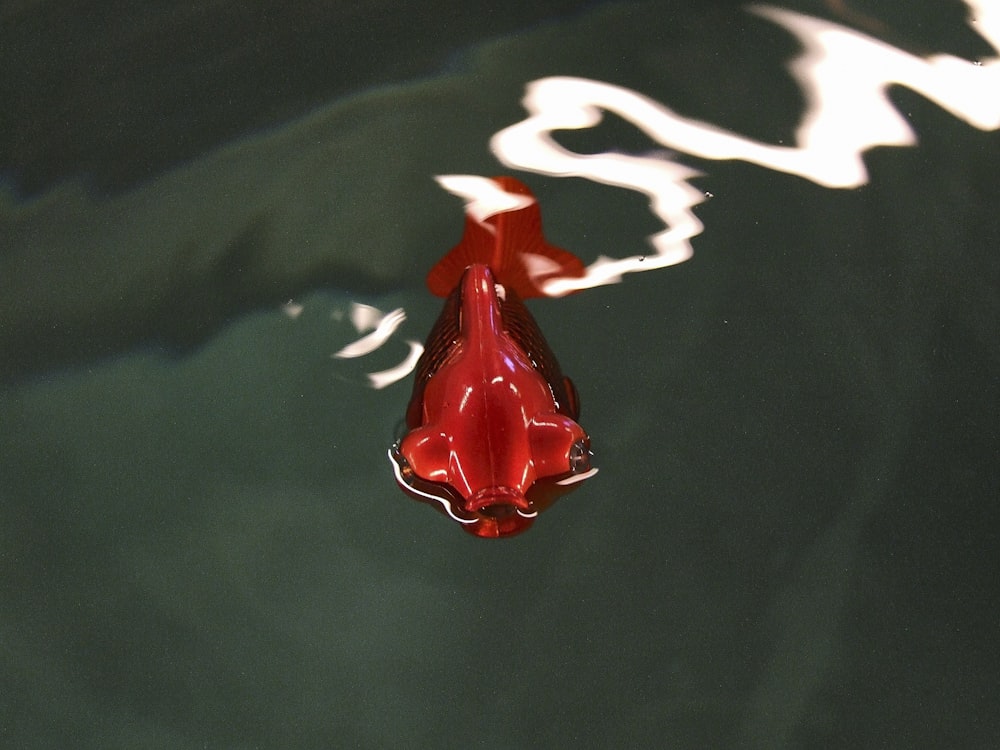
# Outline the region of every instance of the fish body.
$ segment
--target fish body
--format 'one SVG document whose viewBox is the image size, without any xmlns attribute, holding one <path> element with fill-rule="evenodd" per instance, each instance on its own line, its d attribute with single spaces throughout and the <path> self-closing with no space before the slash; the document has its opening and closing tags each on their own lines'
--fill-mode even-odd
<svg viewBox="0 0 1000 750">
<path fill-rule="evenodd" d="M 517 207 L 487 216 L 467 214 L 464 238 L 428 273 L 428 288 L 447 299 L 418 362 L 413 391 L 406 415 L 406 433 L 389 451 L 398 484 L 411 496 L 434 505 L 478 537 L 502 537 L 522 532 L 557 498 L 597 471 L 591 467 L 590 437 L 577 422 L 580 405 L 572 382 L 563 376 L 556 359 L 522 299 L 544 295 L 543 284 L 551 278 L 583 275 L 583 263 L 569 252 L 548 244 L 542 234 L 539 208 L 528 188 L 514 178 L 500 177 L 492 180 L 505 191 L 522 198 Z"/>
</svg>

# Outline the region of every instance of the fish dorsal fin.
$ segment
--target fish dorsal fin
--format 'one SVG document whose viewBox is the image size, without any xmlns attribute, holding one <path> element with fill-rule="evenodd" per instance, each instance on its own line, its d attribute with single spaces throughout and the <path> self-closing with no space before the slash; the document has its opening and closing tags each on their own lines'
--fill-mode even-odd
<svg viewBox="0 0 1000 750">
<path fill-rule="evenodd" d="M 446 298 L 459 283 L 466 268 L 474 264 L 483 264 L 489 267 L 498 283 L 513 290 L 521 298 L 547 296 L 542 289 L 546 281 L 560 277 L 578 277 L 584 275 L 584 265 L 574 254 L 546 242 L 542 232 L 540 211 L 536 199 L 526 185 L 511 177 L 495 177 L 490 181 L 512 200 L 507 203 L 515 207 L 491 210 L 474 197 L 466 206 L 466 219 L 463 237 L 428 273 L 427 284 L 432 294 Z"/>
</svg>

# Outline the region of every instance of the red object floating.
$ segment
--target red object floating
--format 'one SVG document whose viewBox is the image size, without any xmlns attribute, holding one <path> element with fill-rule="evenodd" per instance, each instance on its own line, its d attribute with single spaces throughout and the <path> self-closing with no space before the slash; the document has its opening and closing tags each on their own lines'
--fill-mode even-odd
<svg viewBox="0 0 1000 750">
<path fill-rule="evenodd" d="M 410 495 L 448 514 L 470 533 L 484 538 L 514 535 L 530 527 L 538 513 L 592 474 L 589 436 L 577 422 L 580 407 L 572 382 L 563 376 L 554 356 L 522 299 L 545 295 L 541 287 L 548 278 L 584 275 L 584 264 L 570 252 L 548 244 L 542 235 L 540 211 L 528 187 L 511 177 L 492 179 L 504 192 L 530 197 L 531 203 L 477 220 L 467 214 L 463 239 L 428 272 L 427 285 L 435 295 L 447 298 L 417 366 L 413 393 L 406 413 L 406 435 L 389 450 L 398 484 Z"/>
</svg>

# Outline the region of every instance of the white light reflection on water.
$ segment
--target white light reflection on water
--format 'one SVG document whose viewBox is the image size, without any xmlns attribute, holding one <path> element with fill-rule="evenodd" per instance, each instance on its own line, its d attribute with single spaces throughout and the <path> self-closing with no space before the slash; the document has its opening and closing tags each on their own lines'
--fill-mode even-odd
<svg viewBox="0 0 1000 750">
<path fill-rule="evenodd" d="M 869 181 L 862 154 L 875 146 L 915 146 L 918 138 L 887 96 L 888 87 L 898 84 L 919 93 L 974 127 L 987 131 L 1000 128 L 1000 59 L 993 57 L 972 62 L 942 53 L 924 59 L 838 24 L 770 6 L 752 6 L 751 11 L 788 29 L 801 41 L 806 51 L 791 64 L 791 71 L 802 87 L 808 107 L 798 128 L 794 147 L 758 142 L 713 125 L 684 117 L 635 91 L 599 81 L 569 77 L 546 78 L 529 83 L 523 105 L 530 115 L 524 120 L 495 134 L 490 145 L 498 159 L 508 167 L 555 176 L 574 176 L 641 192 L 649 196 L 651 209 L 667 228 L 649 238 L 656 253 L 619 259 L 598 258 L 582 279 L 555 279 L 546 284 L 546 292 L 555 297 L 576 290 L 619 281 L 624 273 L 646 271 L 682 262 L 692 255 L 690 240 L 704 228 L 691 210 L 705 195 L 686 183 L 698 172 L 664 158 L 607 153 L 584 155 L 564 149 L 550 136 L 553 130 L 590 128 L 600 123 L 605 109 L 630 122 L 662 146 L 706 160 L 741 160 L 804 178 L 830 188 L 854 188 Z M 970 26 L 1000 53 L 1000 4 L 995 0 L 967 0 Z"/>
<path fill-rule="evenodd" d="M 683 117 L 662 104 L 632 90 L 600 81 L 571 77 L 550 77 L 528 83 L 523 101 L 528 117 L 494 134 L 489 145 L 498 159 L 509 168 L 562 177 L 574 176 L 647 194 L 651 209 L 666 228 L 648 239 L 655 252 L 615 259 L 601 256 L 588 267 L 585 277 L 551 279 L 543 286 L 550 297 L 621 281 L 624 274 L 678 265 L 693 255 L 690 240 L 703 231 L 703 225 L 692 211 L 707 195 L 687 182 L 702 173 L 661 156 L 636 156 L 618 153 L 580 154 L 564 149 L 551 136 L 552 131 L 591 128 L 602 122 L 603 111 L 613 112 L 671 151 L 709 160 L 740 160 L 806 179 L 825 187 L 842 189 L 861 186 L 869 180 L 862 154 L 877 146 L 915 146 L 919 139 L 888 97 L 889 86 L 900 85 L 920 94 L 980 131 L 1000 129 L 1000 57 L 968 61 L 945 53 L 920 58 L 870 36 L 826 20 L 767 5 L 753 5 L 748 10 L 787 29 L 801 41 L 805 51 L 790 64 L 790 70 L 802 88 L 807 106 L 791 146 L 762 143 L 702 121 Z M 437 176 L 440 186 L 463 198 L 475 217 L 520 207 L 498 192 L 492 180 L 472 175 Z M 1000 54 L 1000 0 L 966 0 L 969 26 Z M 394 367 L 392 378 L 399 379 L 408 374 Z M 417 362 L 412 349 L 408 362 Z"/>
<path fill-rule="evenodd" d="M 360 333 L 371 330 L 371 332 L 334 353 L 333 358 L 356 358 L 372 353 L 384 344 L 406 319 L 405 311 L 400 307 L 388 313 L 384 313 L 375 307 L 358 303 L 352 303 L 351 320 L 356 330 Z"/>
<path fill-rule="evenodd" d="M 359 358 L 371 354 L 383 346 L 406 320 L 406 313 L 401 307 L 386 313 L 375 306 L 352 302 L 350 308 L 349 318 L 356 332 L 366 334 L 330 355 L 334 359 L 350 359 Z M 409 351 L 405 359 L 399 365 L 380 371 L 367 374 L 368 385 L 375 389 L 382 389 L 406 377 L 415 367 L 424 347 L 417 341 L 407 340 Z M 283 308 L 289 317 L 298 318 L 302 311 L 302 305 L 289 301 Z M 338 319 L 343 316 L 341 310 L 335 310 L 331 317 Z"/>
</svg>

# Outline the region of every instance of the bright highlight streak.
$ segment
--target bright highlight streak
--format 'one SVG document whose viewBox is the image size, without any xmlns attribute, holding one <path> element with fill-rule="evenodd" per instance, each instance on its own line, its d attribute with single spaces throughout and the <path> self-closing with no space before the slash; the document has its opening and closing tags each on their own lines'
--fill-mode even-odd
<svg viewBox="0 0 1000 750">
<path fill-rule="evenodd" d="M 381 310 L 373 306 L 355 302 L 351 304 L 351 310 L 349 316 L 352 324 L 359 333 L 376 328 L 385 315 Z"/>
<path fill-rule="evenodd" d="M 375 324 L 375 330 L 358 340 L 344 347 L 331 356 L 337 358 L 354 358 L 366 355 L 374 351 L 384 344 L 406 319 L 405 311 L 401 308 L 397 309 L 378 318 Z M 352 320 L 359 329 L 364 329 L 359 326 L 352 310 Z M 362 305 L 356 305 L 354 309 L 370 307 Z M 368 314 L 362 311 L 362 317 Z"/>
<path fill-rule="evenodd" d="M 505 191 L 495 182 L 488 178 L 472 175 L 441 175 L 434 178 L 447 191 L 465 200 L 465 210 L 468 215 L 491 231 L 496 231 L 493 227 L 484 223 L 486 219 L 499 213 L 521 209 L 535 202 L 531 197 Z"/>
<path fill-rule="evenodd" d="M 573 77 L 552 77 L 529 82 L 523 102 L 528 118 L 493 135 L 490 147 L 501 162 L 509 167 L 555 176 L 575 176 L 644 193 L 649 197 L 651 209 L 667 228 L 649 239 L 656 254 L 618 259 L 598 258 L 583 279 L 553 279 L 544 288 L 554 296 L 585 287 L 618 282 L 625 273 L 650 270 L 682 262 L 693 255 L 690 240 L 704 229 L 692 210 L 705 196 L 686 182 L 700 173 L 665 158 L 608 153 L 585 155 L 564 149 L 550 136 L 554 130 L 590 128 L 600 123 L 606 110 L 634 124 L 654 141 L 671 150 L 710 160 L 740 160 L 801 177 L 830 188 L 854 188 L 869 181 L 862 154 L 875 146 L 915 146 L 918 137 L 887 96 L 890 85 L 902 85 L 922 95 L 969 124 L 982 130 L 1000 129 L 1000 57 L 970 62 L 947 54 L 920 58 L 866 35 L 831 22 L 768 6 L 753 6 L 751 11 L 784 27 L 800 39 L 805 50 L 790 66 L 803 89 L 807 105 L 793 146 L 773 145 L 750 139 L 704 122 L 684 117 L 657 102 L 634 91 L 603 82 Z M 995 0 L 967 0 L 970 26 L 1000 53 L 1000 4 Z"/>
<path fill-rule="evenodd" d="M 792 169 L 787 171 L 765 159 L 756 163 L 803 176 L 828 187 L 854 187 L 867 182 L 867 172 L 861 158 L 862 152 L 876 146 L 916 145 L 918 138 L 888 98 L 888 87 L 899 84 L 920 94 L 968 124 L 985 131 L 1000 128 L 1000 99 L 996 95 L 1000 82 L 1000 59 L 994 58 L 972 62 L 944 54 L 923 58 L 909 54 L 884 42 L 829 22 L 775 7 L 755 6 L 752 11 L 781 25 L 796 35 L 805 47 L 804 54 L 791 63 L 791 71 L 802 86 L 807 98 L 807 109 L 797 133 L 798 148 L 791 149 Z M 1000 24 L 996 1 L 966 0 L 971 12 L 970 25 L 1000 52 L 996 42 L 1000 27 L 987 23 Z M 837 162 L 844 162 L 843 174 L 838 174 Z M 992 5 L 992 14 L 982 12 Z M 738 154 L 725 158 L 744 158 Z"/>
<path fill-rule="evenodd" d="M 598 468 L 594 467 L 587 471 L 576 475 L 573 475 L 564 479 L 556 481 L 556 484 L 566 486 L 581 482 L 593 476 L 598 472 Z"/>
<path fill-rule="evenodd" d="M 375 389 L 382 389 L 408 376 L 414 369 L 424 349 L 420 343 L 412 340 L 407 340 L 410 350 L 404 361 L 394 367 L 381 371 L 368 374 L 369 385 Z"/>
<path fill-rule="evenodd" d="M 993 0 L 965 0 L 970 12 L 968 20 L 970 26 L 996 50 L 1000 53 L 1000 4 Z"/>
</svg>

